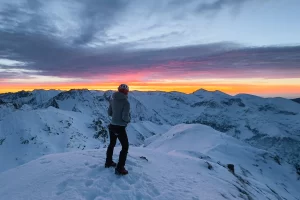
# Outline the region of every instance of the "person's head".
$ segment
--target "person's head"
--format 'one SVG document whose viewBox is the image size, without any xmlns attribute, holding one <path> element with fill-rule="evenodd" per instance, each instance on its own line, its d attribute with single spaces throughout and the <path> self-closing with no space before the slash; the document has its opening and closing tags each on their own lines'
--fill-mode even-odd
<svg viewBox="0 0 300 200">
<path fill-rule="evenodd" d="M 122 84 L 118 87 L 118 91 L 126 95 L 128 95 L 129 89 L 128 85 L 124 84 Z"/>
</svg>

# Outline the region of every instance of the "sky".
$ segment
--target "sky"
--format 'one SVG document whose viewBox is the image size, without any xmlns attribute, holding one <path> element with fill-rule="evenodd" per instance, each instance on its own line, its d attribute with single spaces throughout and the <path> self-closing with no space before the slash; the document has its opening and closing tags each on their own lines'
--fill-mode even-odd
<svg viewBox="0 0 300 200">
<path fill-rule="evenodd" d="M 0 93 L 39 89 L 58 89 L 65 90 L 74 89 L 115 90 L 120 83 L 127 83 L 131 90 L 151 91 L 155 90 L 168 91 L 177 91 L 190 93 L 201 88 L 211 91 L 218 90 L 231 94 L 246 93 L 264 96 L 300 97 L 300 0 L 150 0 L 48 0 L 0 0 Z"/>
</svg>

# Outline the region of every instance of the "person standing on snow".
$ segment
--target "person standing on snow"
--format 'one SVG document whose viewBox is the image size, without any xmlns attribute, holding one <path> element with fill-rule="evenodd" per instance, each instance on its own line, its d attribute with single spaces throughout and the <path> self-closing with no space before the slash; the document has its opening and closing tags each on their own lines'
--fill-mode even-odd
<svg viewBox="0 0 300 200">
<path fill-rule="evenodd" d="M 105 166 L 107 168 L 111 167 L 115 167 L 115 173 L 123 175 L 128 174 L 128 171 L 124 168 L 127 156 L 129 146 L 128 139 L 126 131 L 126 128 L 131 119 L 130 112 L 130 104 L 128 100 L 128 96 L 129 88 L 126 84 L 121 84 L 118 88 L 118 92 L 115 92 L 112 96 L 108 110 L 108 115 L 112 117 L 111 123 L 110 123 L 109 127 L 110 143 L 107 149 L 107 154 Z M 116 144 L 118 138 L 122 146 L 122 150 L 120 152 L 118 164 L 115 163 L 112 159 L 114 148 Z"/>
</svg>

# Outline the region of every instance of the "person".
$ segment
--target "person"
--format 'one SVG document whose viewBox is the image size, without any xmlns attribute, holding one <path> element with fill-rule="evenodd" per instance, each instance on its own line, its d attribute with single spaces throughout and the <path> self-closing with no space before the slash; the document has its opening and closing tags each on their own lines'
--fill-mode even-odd
<svg viewBox="0 0 300 200">
<path fill-rule="evenodd" d="M 128 172 L 125 168 L 125 164 L 128 152 L 129 145 L 128 140 L 126 129 L 127 125 L 131 122 L 130 108 L 130 104 L 128 100 L 128 96 L 129 88 L 126 84 L 121 84 L 118 88 L 117 92 L 113 93 L 112 98 L 109 105 L 108 111 L 108 115 L 112 117 L 111 123 L 109 125 L 110 144 L 107 149 L 106 161 L 105 166 L 107 168 L 111 167 L 115 167 L 115 173 L 123 175 L 128 174 Z M 113 160 L 112 157 L 114 149 L 118 138 L 122 146 L 119 156 L 119 160 L 117 165 Z"/>
</svg>

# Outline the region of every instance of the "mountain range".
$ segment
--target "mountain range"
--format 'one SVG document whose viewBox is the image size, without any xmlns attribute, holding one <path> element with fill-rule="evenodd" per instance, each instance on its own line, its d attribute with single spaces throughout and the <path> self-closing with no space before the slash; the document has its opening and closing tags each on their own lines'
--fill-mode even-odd
<svg viewBox="0 0 300 200">
<path fill-rule="evenodd" d="M 194 165 L 195 158 L 203 166 L 208 164 L 219 171 L 227 164 L 234 163 L 240 175 L 235 177 L 240 181 L 247 179 L 250 185 L 237 186 L 249 195 L 241 193 L 244 199 L 267 199 L 268 194 L 270 199 L 297 199 L 297 190 L 292 188 L 299 185 L 300 167 L 300 104 L 286 98 L 264 98 L 247 94 L 229 95 L 219 91 L 211 92 L 201 89 L 190 94 L 175 92 L 145 92 L 133 91 L 129 93 L 132 120 L 127 129 L 130 144 L 134 154 L 144 153 L 154 162 L 156 151 L 163 152 L 158 162 L 165 163 L 162 159 L 171 160 L 174 155 L 180 164 L 182 159 L 186 159 Z M 58 162 L 66 156 L 76 157 L 76 152 L 86 152 L 87 156 L 93 157 L 99 150 L 102 161 L 105 156 L 104 152 L 109 140 L 107 126 L 111 119 L 107 116 L 108 100 L 114 91 L 74 90 L 69 91 L 49 90 L 35 90 L 31 92 L 22 91 L 15 93 L 0 94 L 0 176 L 5 177 L 14 174 L 17 169 L 35 168 L 34 162 L 39 163 L 41 159 L 50 159 L 52 163 Z M 232 194 L 223 192 L 220 199 L 232 199 Z M 131 162 L 135 160 L 142 165 L 144 161 L 131 157 Z M 223 172 L 212 175 L 220 180 Z M 253 187 L 257 182 L 264 183 L 264 186 Z M 6 188 L 17 186 L 6 183 Z M 134 169 L 136 165 L 132 163 L 128 166 Z M 280 183 L 275 179 L 284 177 Z M 272 174 L 278 174 L 277 178 L 272 178 Z M 163 190 L 156 188 L 160 195 Z M 49 153 L 58 157 L 48 157 Z M 54 163 L 53 170 L 59 165 Z M 27 181 L 33 177 L 24 177 Z M 154 174 L 146 173 L 147 177 Z M 263 173 L 265 180 L 260 178 Z M 257 198 L 260 194 L 265 197 Z M 234 180 L 224 178 L 230 182 Z"/>
<path fill-rule="evenodd" d="M 300 103 L 300 98 L 295 98 L 297 99 L 291 99 L 294 101 L 298 103 Z"/>
</svg>

